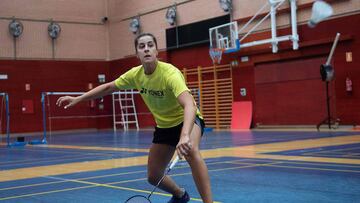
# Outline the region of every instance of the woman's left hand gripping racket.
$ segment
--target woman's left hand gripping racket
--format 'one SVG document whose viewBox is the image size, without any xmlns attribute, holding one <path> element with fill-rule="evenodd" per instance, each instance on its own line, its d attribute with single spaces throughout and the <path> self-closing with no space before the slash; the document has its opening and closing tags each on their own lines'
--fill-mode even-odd
<svg viewBox="0 0 360 203">
<path fill-rule="evenodd" d="M 150 198 L 153 193 L 160 184 L 165 177 L 172 169 L 177 163 L 180 159 L 179 156 L 176 156 L 176 157 L 171 163 L 167 170 L 166 170 L 164 174 L 157 184 L 153 189 L 149 195 L 147 197 L 143 195 L 135 195 L 129 198 L 124 202 L 127 203 L 151 203 Z"/>
</svg>

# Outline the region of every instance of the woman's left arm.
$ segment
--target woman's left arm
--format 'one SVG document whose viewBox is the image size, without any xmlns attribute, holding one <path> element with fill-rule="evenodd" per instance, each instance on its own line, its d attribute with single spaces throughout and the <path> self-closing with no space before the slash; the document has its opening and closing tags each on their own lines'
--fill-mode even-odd
<svg viewBox="0 0 360 203">
<path fill-rule="evenodd" d="M 192 142 L 190 138 L 190 135 L 193 128 L 197 109 L 195 102 L 192 95 L 187 91 L 183 91 L 178 97 L 178 101 L 183 108 L 184 110 L 184 120 L 179 142 L 177 146 L 177 151 L 178 155 L 182 158 L 184 156 L 188 155 L 188 154 L 192 147 Z"/>
</svg>

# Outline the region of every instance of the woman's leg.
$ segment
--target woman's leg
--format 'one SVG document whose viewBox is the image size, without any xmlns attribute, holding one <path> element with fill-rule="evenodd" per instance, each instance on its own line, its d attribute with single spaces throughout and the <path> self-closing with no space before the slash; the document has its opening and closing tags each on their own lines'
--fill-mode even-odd
<svg viewBox="0 0 360 203">
<path fill-rule="evenodd" d="M 162 177 L 164 173 L 166 168 L 174 154 L 176 148 L 169 145 L 163 144 L 157 144 L 153 143 L 150 149 L 150 151 L 148 159 L 148 182 L 153 185 L 155 186 Z M 181 197 L 183 194 L 183 192 L 179 186 L 168 176 L 166 176 L 161 183 L 160 182 L 159 188 L 177 197 Z"/>
<path fill-rule="evenodd" d="M 185 156 L 185 158 L 191 167 L 193 178 L 201 197 L 204 203 L 213 203 L 211 189 L 210 185 L 210 181 L 207 167 L 200 153 L 199 146 L 201 138 L 201 131 L 199 126 L 195 124 L 191 133 L 192 148 L 189 154 L 190 155 Z"/>
</svg>

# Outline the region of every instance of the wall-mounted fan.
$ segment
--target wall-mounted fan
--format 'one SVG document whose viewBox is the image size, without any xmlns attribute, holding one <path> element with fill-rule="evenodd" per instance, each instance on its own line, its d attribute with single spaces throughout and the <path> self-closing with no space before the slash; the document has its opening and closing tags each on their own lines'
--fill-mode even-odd
<svg viewBox="0 0 360 203">
<path fill-rule="evenodd" d="M 48 32 L 49 36 L 53 39 L 56 39 L 59 35 L 61 31 L 61 28 L 59 24 L 52 22 L 51 22 L 48 27 Z"/>
<path fill-rule="evenodd" d="M 165 17 L 167 21 L 170 25 L 175 25 L 176 21 L 176 5 L 174 6 L 169 7 L 166 13 Z"/>
<path fill-rule="evenodd" d="M 139 32 L 140 26 L 140 22 L 139 18 L 133 18 L 130 23 L 129 27 L 130 31 L 131 31 L 135 34 Z"/>
<path fill-rule="evenodd" d="M 229 12 L 232 8 L 232 0 L 219 0 L 220 6 L 225 12 Z"/>
<path fill-rule="evenodd" d="M 15 20 L 15 19 L 11 21 L 9 25 L 9 31 L 11 35 L 15 38 L 19 37 L 22 34 L 23 30 L 23 26 L 21 22 L 17 20 Z"/>
</svg>

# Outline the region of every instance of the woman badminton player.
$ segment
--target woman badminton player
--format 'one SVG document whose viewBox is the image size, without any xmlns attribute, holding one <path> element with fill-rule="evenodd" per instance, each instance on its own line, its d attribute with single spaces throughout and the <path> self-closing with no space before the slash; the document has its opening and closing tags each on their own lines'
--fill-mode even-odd
<svg viewBox="0 0 360 203">
<path fill-rule="evenodd" d="M 213 203 L 207 166 L 200 154 L 199 145 L 204 127 L 204 123 L 200 113 L 180 71 L 172 65 L 158 60 L 157 57 L 158 54 L 156 38 L 150 33 L 142 33 L 134 40 L 137 57 L 142 61 L 140 66 L 134 67 L 113 81 L 99 86 L 78 97 L 66 96 L 60 97 L 57 101 L 58 106 L 65 104 L 65 109 L 73 106 L 79 102 L 95 99 L 112 93 L 121 89 L 138 89 L 144 101 L 155 118 L 156 124 L 154 135 L 148 158 L 148 180 L 150 184 L 156 185 L 162 177 L 168 164 L 176 151 L 180 158 L 185 158 L 191 167 L 193 178 L 199 193 L 204 203 Z M 170 177 L 166 175 L 157 187 L 173 195 L 168 203 L 185 203 L 191 199 L 185 189 L 179 187 Z"/>
</svg>

